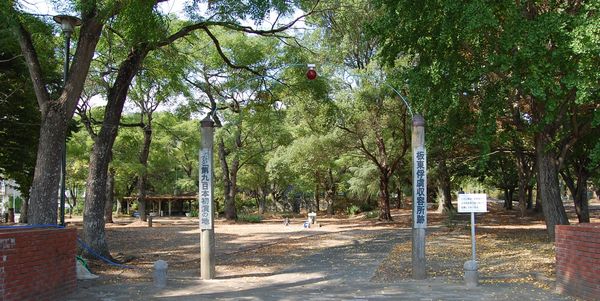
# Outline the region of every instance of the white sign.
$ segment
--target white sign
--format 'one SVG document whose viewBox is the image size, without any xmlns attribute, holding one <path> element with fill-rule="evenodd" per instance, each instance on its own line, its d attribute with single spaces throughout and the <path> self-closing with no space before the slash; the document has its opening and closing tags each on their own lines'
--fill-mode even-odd
<svg viewBox="0 0 600 301">
<path fill-rule="evenodd" d="M 487 212 L 487 198 L 486 194 L 458 194 L 458 213 L 475 212 Z"/>
<path fill-rule="evenodd" d="M 199 180 L 200 184 L 199 209 L 200 229 L 212 229 L 213 225 L 212 202 L 212 165 L 211 167 L 212 159 L 212 150 L 203 148 L 200 153 L 200 178 Z"/>
<path fill-rule="evenodd" d="M 413 228 L 426 228 L 427 224 L 427 198 L 426 161 L 426 152 L 424 147 L 420 146 L 413 150 L 413 203 L 414 201 L 413 210 Z"/>
</svg>

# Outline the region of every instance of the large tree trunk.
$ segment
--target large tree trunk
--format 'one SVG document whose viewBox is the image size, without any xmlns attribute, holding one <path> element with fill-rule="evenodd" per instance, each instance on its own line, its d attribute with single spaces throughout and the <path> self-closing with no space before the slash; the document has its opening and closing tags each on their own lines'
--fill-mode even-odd
<svg viewBox="0 0 600 301">
<path fill-rule="evenodd" d="M 146 55 L 148 51 L 140 50 L 134 50 L 129 56 L 121 65 L 115 83 L 108 93 L 108 102 L 105 109 L 103 125 L 95 141 L 90 158 L 90 166 L 89 170 L 84 208 L 83 239 L 90 247 L 103 256 L 110 256 L 105 237 L 105 231 L 104 212 L 106 192 L 106 183 L 108 168 L 110 161 L 110 155 L 118 130 L 119 123 L 129 86 L 143 59 Z"/>
<path fill-rule="evenodd" d="M 335 214 L 334 209 L 334 207 L 337 191 L 333 175 L 332 169 L 330 168 L 328 172 L 328 176 L 326 182 L 326 188 L 325 197 L 327 205 L 327 210 L 326 208 L 327 214 L 328 216 L 332 216 Z"/>
<path fill-rule="evenodd" d="M 552 143 L 546 137 L 546 133 L 537 133 L 536 138 L 537 168 L 539 177 L 538 180 L 539 190 L 542 203 L 542 210 L 544 214 L 548 234 L 551 240 L 554 241 L 555 235 L 555 225 L 568 225 L 569 221 L 560 196 L 560 190 L 558 178 L 558 171 L 556 159 L 552 151 L 546 150 L 546 147 Z"/>
<path fill-rule="evenodd" d="M 379 191 L 379 220 L 391 221 L 392 219 L 390 211 L 389 194 L 389 178 L 386 173 L 380 172 Z"/>
<path fill-rule="evenodd" d="M 115 177 L 115 173 L 114 169 L 110 169 L 108 175 L 107 183 L 106 200 L 104 217 L 106 223 L 113 223 L 113 214 L 112 216 L 113 210 L 114 191 Z"/>
<path fill-rule="evenodd" d="M 443 206 L 441 212 L 445 212 L 454 211 L 455 209 L 452 203 L 451 186 L 451 180 L 450 175 L 447 168 L 446 161 L 442 160 L 439 165 L 439 179 L 438 177 L 441 192 L 443 197 Z"/>
<path fill-rule="evenodd" d="M 60 173 L 60 163 L 61 153 L 64 145 L 66 129 L 66 125 L 63 113 L 59 111 L 60 107 L 56 106 L 51 108 L 46 116 L 42 120 L 39 139 L 36 165 L 32 185 L 31 198 L 28 214 L 28 220 L 29 224 L 57 224 L 57 194 L 59 185 Z"/>
<path fill-rule="evenodd" d="M 58 99 L 51 100 L 44 78 L 37 53 L 33 45 L 31 35 L 18 17 L 10 24 L 17 35 L 19 44 L 28 68 L 42 117 L 41 122 L 37 156 L 30 197 L 27 221 L 31 224 L 57 224 L 58 187 L 61 161 L 61 154 L 64 146 L 68 121 L 72 119 L 78 101 L 100 36 L 103 25 L 100 21 L 95 5 L 89 5 L 82 14 L 83 23 L 81 27 L 77 47 L 67 80 L 63 85 L 62 93 Z M 16 14 L 11 5 L 11 9 L 8 14 Z"/>
<path fill-rule="evenodd" d="M 262 185 L 264 186 L 259 187 L 258 192 L 258 213 L 260 214 L 264 214 L 266 209 L 267 199 L 268 193 L 267 184 Z"/>
</svg>

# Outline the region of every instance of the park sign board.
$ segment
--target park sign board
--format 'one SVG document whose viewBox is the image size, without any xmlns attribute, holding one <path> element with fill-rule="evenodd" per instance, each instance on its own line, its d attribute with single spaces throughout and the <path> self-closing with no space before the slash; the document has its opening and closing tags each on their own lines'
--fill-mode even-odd
<svg viewBox="0 0 600 301">
<path fill-rule="evenodd" d="M 212 150 L 207 148 L 203 148 L 200 153 L 200 177 L 199 182 L 200 184 L 199 209 L 200 229 L 212 229 L 213 226 L 212 201 Z"/>
<path fill-rule="evenodd" d="M 413 150 L 413 202 L 416 202 L 413 206 L 413 228 L 427 228 L 427 191 L 426 168 L 426 152 L 424 146 L 419 146 Z"/>
<path fill-rule="evenodd" d="M 458 213 L 479 212 L 487 212 L 487 198 L 486 194 L 458 194 Z"/>
</svg>

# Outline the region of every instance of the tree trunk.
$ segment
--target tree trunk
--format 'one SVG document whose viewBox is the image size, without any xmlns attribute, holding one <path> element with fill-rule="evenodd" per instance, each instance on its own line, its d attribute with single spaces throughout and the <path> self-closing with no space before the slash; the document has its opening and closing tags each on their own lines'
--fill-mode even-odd
<svg viewBox="0 0 600 301">
<path fill-rule="evenodd" d="M 397 197 L 396 209 L 401 209 L 403 204 L 402 200 L 403 196 L 402 195 L 402 191 L 400 187 L 399 187 L 396 189 Z"/>
<path fill-rule="evenodd" d="M 440 179 L 439 179 L 444 201 L 443 204 L 443 212 L 455 211 L 455 209 L 452 203 L 452 197 L 451 190 L 452 192 L 450 174 L 449 174 L 445 160 L 441 160 L 439 167 L 440 167 Z"/>
<path fill-rule="evenodd" d="M 379 190 L 379 220 L 392 221 L 390 210 L 389 197 L 389 178 L 386 174 L 380 173 Z"/>
<path fill-rule="evenodd" d="M 579 177 L 577 180 L 577 188 L 576 192 L 573 196 L 575 208 L 579 223 L 590 223 L 589 206 L 589 202 L 587 194 L 587 177 L 583 178 Z"/>
<path fill-rule="evenodd" d="M 115 173 L 114 169 L 110 168 L 108 175 L 107 183 L 106 200 L 104 217 L 106 223 L 113 223 L 113 214 L 112 216 L 113 210 L 114 191 L 115 177 Z"/>
<path fill-rule="evenodd" d="M 537 133 L 536 138 L 537 168 L 539 177 L 538 182 L 541 200 L 543 203 L 542 209 L 544 214 L 548 234 L 551 240 L 554 241 L 555 235 L 555 225 L 568 225 L 569 221 L 560 196 L 560 190 L 558 178 L 558 171 L 556 159 L 552 151 L 546 150 L 547 146 L 553 144 L 546 137 L 546 133 Z"/>
<path fill-rule="evenodd" d="M 226 159 L 227 155 L 223 138 L 221 138 L 219 142 L 218 149 L 219 160 L 220 160 L 222 171 L 223 188 L 224 200 L 224 204 L 225 218 L 228 220 L 235 220 L 237 217 L 235 205 L 235 200 L 231 200 L 232 192 L 232 182 L 230 177 L 230 173 L 229 166 Z"/>
<path fill-rule="evenodd" d="M 589 201 L 587 195 L 587 181 L 589 177 L 588 173 L 585 170 L 585 166 L 574 166 L 576 170 L 576 182 L 570 175 L 568 172 L 561 172 L 562 177 L 568 188 L 573 198 L 575 210 L 578 218 L 579 223 L 590 223 L 589 206 Z"/>
<path fill-rule="evenodd" d="M 319 212 L 320 208 L 320 189 L 320 184 L 318 178 L 315 184 L 315 198 L 316 212 Z"/>
<path fill-rule="evenodd" d="M 258 188 L 258 213 L 260 214 L 264 214 L 266 209 L 267 198 L 268 194 L 266 186 L 266 184 L 263 186 Z"/>
<path fill-rule="evenodd" d="M 529 210 L 533 208 L 533 185 L 528 185 L 527 188 L 527 204 L 526 209 Z"/>
<path fill-rule="evenodd" d="M 82 16 L 83 21 L 75 54 L 67 81 L 63 85 L 62 93 L 58 99 L 51 100 L 41 68 L 38 55 L 33 45 L 31 35 L 17 18 L 10 24 L 17 35 L 19 44 L 33 83 L 33 87 L 41 114 L 40 136 L 39 137 L 35 171 L 33 176 L 27 220 L 29 224 L 57 224 L 58 208 L 58 185 L 60 176 L 61 154 L 64 147 L 68 120 L 71 120 L 84 85 L 95 50 L 103 26 L 93 4 L 87 14 Z M 10 4 L 11 10 L 7 13 L 11 15 L 15 12 Z"/>
<path fill-rule="evenodd" d="M 59 187 L 60 171 L 60 163 L 61 153 L 64 146 L 66 127 L 63 113 L 59 111 L 60 106 L 53 106 L 42 121 L 40 132 L 36 165 L 32 184 L 32 188 L 28 213 L 28 220 L 29 224 L 57 224 L 58 197 L 57 192 Z"/>
<path fill-rule="evenodd" d="M 328 216 L 332 216 L 335 214 L 334 209 L 334 205 L 336 197 L 337 191 L 336 185 L 333 177 L 333 173 L 331 167 L 328 172 L 328 174 L 326 182 L 326 195 L 325 195 L 327 206 L 327 214 Z"/>
<path fill-rule="evenodd" d="M 542 205 L 540 187 L 539 182 L 536 185 L 536 200 L 535 204 L 534 211 L 539 213 L 543 211 L 542 209 Z M 538 178 L 538 182 L 539 181 L 539 177 L 535 176 Z"/>
<path fill-rule="evenodd" d="M 110 155 L 118 130 L 119 123 L 129 86 L 143 59 L 146 55 L 148 51 L 140 50 L 134 50 L 125 61 L 121 64 L 115 83 L 110 90 L 108 96 L 108 102 L 105 109 L 103 125 L 95 141 L 90 158 L 89 174 L 88 175 L 83 218 L 84 219 L 82 235 L 84 242 L 101 255 L 106 256 L 110 256 L 105 237 L 105 231 L 104 212 L 106 192 L 106 183 L 108 168 L 110 161 Z"/>
</svg>

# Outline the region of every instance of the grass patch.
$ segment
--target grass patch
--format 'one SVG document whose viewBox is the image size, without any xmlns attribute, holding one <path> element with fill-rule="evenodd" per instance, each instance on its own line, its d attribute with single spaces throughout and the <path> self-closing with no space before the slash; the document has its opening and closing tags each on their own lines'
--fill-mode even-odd
<svg viewBox="0 0 600 301">
<path fill-rule="evenodd" d="M 260 223 L 262 220 L 263 219 L 261 215 L 255 214 L 239 214 L 237 218 L 238 223 L 239 222 L 254 223 Z"/>
</svg>

